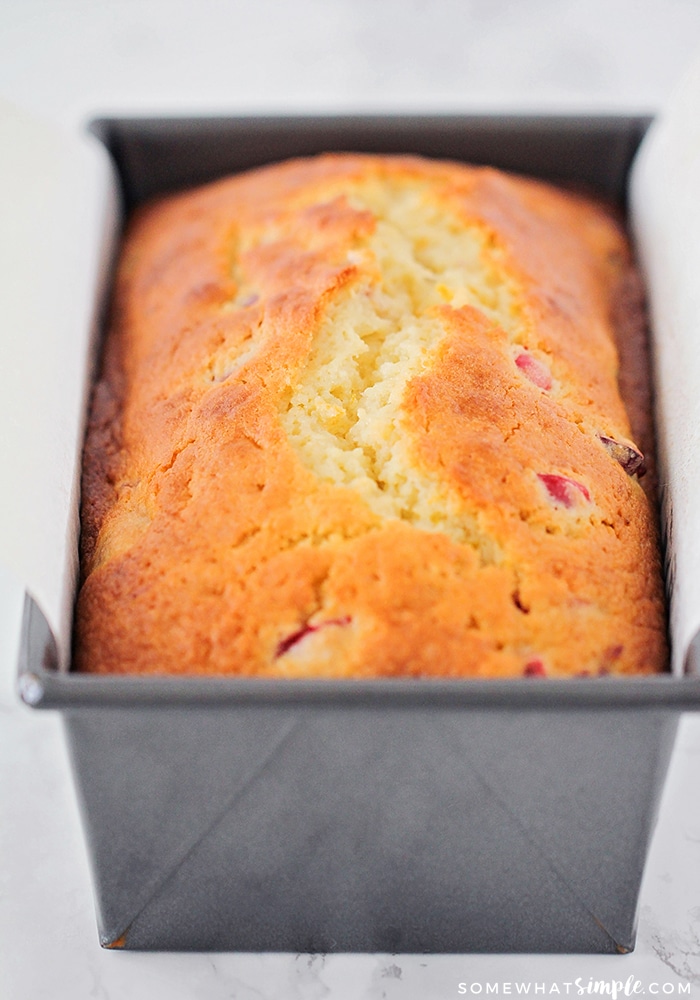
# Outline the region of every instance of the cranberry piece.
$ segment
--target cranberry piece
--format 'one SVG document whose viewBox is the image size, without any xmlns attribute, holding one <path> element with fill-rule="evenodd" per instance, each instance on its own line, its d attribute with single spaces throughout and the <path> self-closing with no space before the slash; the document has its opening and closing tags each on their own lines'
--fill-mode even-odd
<svg viewBox="0 0 700 1000">
<path fill-rule="evenodd" d="M 600 440 L 613 459 L 619 463 L 625 472 L 629 475 L 643 476 L 646 470 L 644 456 L 638 449 L 629 443 L 619 441 L 606 435 L 598 434 Z"/>
<path fill-rule="evenodd" d="M 288 636 L 279 642 L 276 651 L 276 658 L 283 655 L 307 635 L 316 630 L 313 626 L 305 625 Z"/>
<path fill-rule="evenodd" d="M 602 653 L 598 672 L 601 675 L 608 674 L 612 666 L 622 655 L 624 648 L 623 644 L 615 644 L 607 647 Z"/>
<path fill-rule="evenodd" d="M 318 631 L 327 626 L 344 626 L 350 623 L 351 619 L 348 615 L 341 618 L 331 619 L 314 625 L 306 624 L 279 642 L 275 654 L 276 658 L 281 657 L 308 635 Z"/>
<path fill-rule="evenodd" d="M 552 379 L 551 374 L 546 366 L 527 352 L 521 352 L 515 359 L 515 364 L 531 382 L 540 388 L 547 391 L 552 388 Z"/>
<path fill-rule="evenodd" d="M 541 677 L 546 676 L 546 670 L 544 664 L 541 659 L 535 659 L 528 662 L 525 666 L 523 672 L 525 676 Z"/>
<path fill-rule="evenodd" d="M 584 501 L 591 502 L 590 494 L 586 486 L 570 478 L 556 474 L 538 474 L 538 477 L 547 490 L 551 498 L 568 509 L 575 507 Z"/>
</svg>

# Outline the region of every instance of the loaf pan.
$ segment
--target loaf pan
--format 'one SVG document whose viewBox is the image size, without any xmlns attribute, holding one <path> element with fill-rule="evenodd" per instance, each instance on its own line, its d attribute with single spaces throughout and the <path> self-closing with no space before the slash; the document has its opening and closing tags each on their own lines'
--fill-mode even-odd
<svg viewBox="0 0 700 1000">
<path fill-rule="evenodd" d="M 700 706 L 700 679 L 695 676 L 553 680 L 454 680 L 270 681 L 255 679 L 75 675 L 60 662 L 55 637 L 36 601 L 26 596 L 20 659 L 20 691 L 27 704 L 63 713 L 94 877 L 100 940 L 105 948 L 312 952 L 625 952 L 633 949 L 639 887 L 680 712 Z M 149 197 L 287 157 L 337 150 L 408 153 L 488 164 L 594 191 L 624 206 L 628 170 L 650 120 L 642 117 L 376 117 L 101 119 L 91 126 L 114 160 L 126 213 Z"/>
</svg>

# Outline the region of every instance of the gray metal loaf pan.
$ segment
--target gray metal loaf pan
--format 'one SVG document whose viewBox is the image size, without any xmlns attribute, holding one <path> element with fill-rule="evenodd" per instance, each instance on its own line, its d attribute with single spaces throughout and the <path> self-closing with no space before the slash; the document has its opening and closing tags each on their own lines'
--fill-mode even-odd
<svg viewBox="0 0 700 1000">
<path fill-rule="evenodd" d="M 94 874 L 101 944 L 107 947 L 139 949 L 438 952 L 624 952 L 633 948 L 639 887 L 679 715 L 700 705 L 700 679 L 670 677 L 552 681 L 267 681 L 231 678 L 101 677 L 57 671 L 54 640 L 40 609 L 27 597 L 21 651 L 21 691 L 34 707 L 59 708 L 64 715 Z M 102 120 L 92 127 L 114 156 L 128 209 L 150 196 L 278 159 L 330 150 L 405 152 L 485 163 L 589 188 L 624 204 L 627 172 L 649 120 L 640 118 L 355 117 L 238 119 Z"/>
</svg>

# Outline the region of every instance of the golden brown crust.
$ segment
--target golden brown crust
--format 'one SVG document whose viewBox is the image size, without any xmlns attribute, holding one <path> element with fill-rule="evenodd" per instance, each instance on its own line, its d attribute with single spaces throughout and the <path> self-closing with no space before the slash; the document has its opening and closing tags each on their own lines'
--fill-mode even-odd
<svg viewBox="0 0 700 1000">
<path fill-rule="evenodd" d="M 494 676 L 655 671 L 666 664 L 665 626 L 654 510 L 639 482 L 639 448 L 651 452 L 643 316 L 627 243 L 618 221 L 595 202 L 496 171 L 408 158 L 335 155 L 266 168 L 147 206 L 131 222 L 118 277 L 113 322 L 92 410 L 84 460 L 83 573 L 77 616 L 76 665 L 97 672 L 229 673 L 268 676 Z"/>
</svg>

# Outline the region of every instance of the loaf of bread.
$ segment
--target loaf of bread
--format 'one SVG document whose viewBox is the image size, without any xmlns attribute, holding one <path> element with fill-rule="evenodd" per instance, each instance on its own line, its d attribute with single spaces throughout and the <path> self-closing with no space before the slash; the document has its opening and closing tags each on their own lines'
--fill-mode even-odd
<svg viewBox="0 0 700 1000">
<path fill-rule="evenodd" d="M 82 515 L 82 583 L 78 601 L 75 657 L 78 669 L 98 672 L 256 675 L 263 677 L 501 677 L 648 673 L 665 668 L 665 618 L 655 511 L 641 478 L 651 447 L 643 316 L 628 245 L 615 214 L 589 198 L 488 169 L 410 158 L 342 154 L 272 165 L 140 208 L 127 231 L 101 373 L 94 394 L 84 459 Z"/>
</svg>

